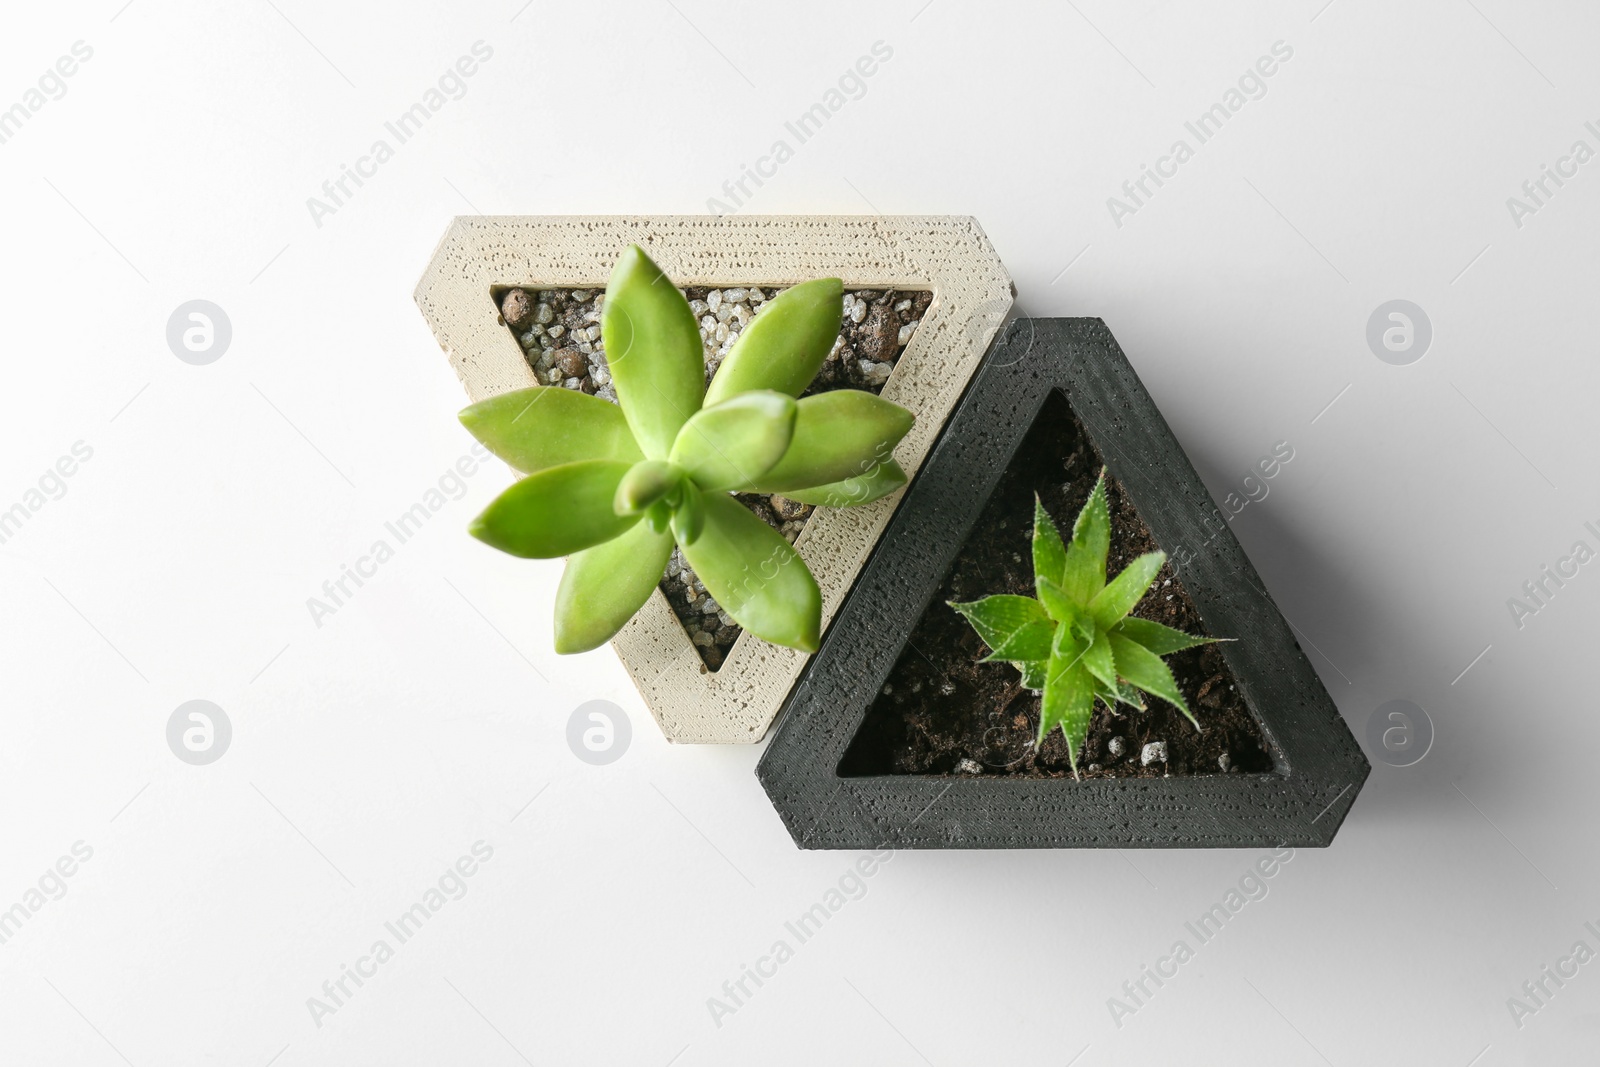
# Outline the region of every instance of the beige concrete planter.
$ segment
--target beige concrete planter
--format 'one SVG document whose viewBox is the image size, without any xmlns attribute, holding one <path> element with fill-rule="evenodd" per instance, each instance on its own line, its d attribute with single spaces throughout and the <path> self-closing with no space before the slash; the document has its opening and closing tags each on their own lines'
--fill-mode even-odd
<svg viewBox="0 0 1600 1067">
<path fill-rule="evenodd" d="M 934 298 L 881 394 L 915 413 L 916 426 L 896 449 L 895 459 L 914 476 L 1012 306 L 1011 279 L 975 219 L 958 216 L 511 216 L 456 218 L 416 288 L 415 299 L 473 401 L 537 383 L 515 340 L 498 318 L 491 287 L 603 288 L 616 256 L 631 243 L 639 243 L 680 286 L 786 286 L 824 275 L 842 277 L 846 288 L 930 289 Z M 741 634 L 718 671 L 708 671 L 659 589 L 612 643 L 667 739 L 685 743 L 751 743 L 765 735 L 809 657 Z M 900 501 L 899 493 L 862 508 L 818 511 L 807 522 L 795 545 L 820 584 L 825 631 Z"/>
</svg>

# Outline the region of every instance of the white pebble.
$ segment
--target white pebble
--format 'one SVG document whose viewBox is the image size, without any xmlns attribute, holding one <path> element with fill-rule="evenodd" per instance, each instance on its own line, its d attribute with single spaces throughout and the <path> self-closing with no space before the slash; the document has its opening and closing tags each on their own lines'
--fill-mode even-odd
<svg viewBox="0 0 1600 1067">
<path fill-rule="evenodd" d="M 751 288 L 748 292 L 749 299 L 751 303 L 756 304 L 762 303 L 766 300 L 766 296 L 760 288 Z"/>
<path fill-rule="evenodd" d="M 868 384 L 881 385 L 887 381 L 893 369 L 892 363 L 879 363 L 863 359 L 859 364 L 862 373 Z"/>
<path fill-rule="evenodd" d="M 591 378 L 597 387 L 606 385 L 610 380 L 608 369 L 604 366 L 596 364 L 591 367 Z"/>
<path fill-rule="evenodd" d="M 717 324 L 717 319 L 713 316 L 708 314 L 701 317 L 700 322 L 700 326 L 707 331 L 714 330 Z"/>
<path fill-rule="evenodd" d="M 724 300 L 735 303 L 743 302 L 747 297 L 746 289 L 741 288 L 734 288 L 724 291 L 723 296 Z"/>
<path fill-rule="evenodd" d="M 978 763 L 970 758 L 962 758 L 958 763 L 956 768 L 958 773 L 967 774 L 978 774 L 982 773 L 982 766 Z"/>
<path fill-rule="evenodd" d="M 722 342 L 728 339 L 729 329 L 725 323 L 720 323 L 715 326 L 714 336 L 717 342 Z"/>
<path fill-rule="evenodd" d="M 590 298 L 592 294 L 589 290 L 575 290 L 571 293 L 571 297 L 579 303 L 587 302 Z"/>
<path fill-rule="evenodd" d="M 1141 765 L 1147 767 L 1154 763 L 1165 763 L 1167 759 L 1167 746 L 1165 741 L 1153 741 L 1144 745 L 1141 752 Z"/>
<path fill-rule="evenodd" d="M 915 328 L 914 324 L 908 324 L 901 327 L 898 333 L 897 340 L 897 346 L 905 346 L 911 338 Z"/>
<path fill-rule="evenodd" d="M 565 380 L 562 387 L 573 390 L 581 390 L 581 378 L 573 377 Z"/>
<path fill-rule="evenodd" d="M 689 302 L 692 313 L 698 318 L 705 315 L 709 309 L 708 305 L 704 300 L 696 299 Z"/>
<path fill-rule="evenodd" d="M 711 290 L 708 294 L 706 302 L 709 309 L 714 312 L 718 309 L 723 300 L 723 294 L 721 290 Z"/>
<path fill-rule="evenodd" d="M 741 327 L 749 323 L 754 315 L 746 304 L 740 304 L 735 307 L 734 315 Z"/>
<path fill-rule="evenodd" d="M 895 312 L 900 313 L 909 310 L 912 304 L 911 299 L 903 299 L 894 305 Z"/>
<path fill-rule="evenodd" d="M 550 385 L 560 385 L 562 382 L 562 373 L 559 368 L 552 367 L 547 371 L 546 382 Z"/>
<path fill-rule="evenodd" d="M 1121 757 L 1126 752 L 1126 743 L 1123 737 L 1119 736 L 1114 736 L 1107 742 L 1107 750 L 1112 757 Z"/>
<path fill-rule="evenodd" d="M 536 306 L 535 313 L 535 321 L 539 324 L 548 324 L 553 320 L 554 316 L 553 310 L 549 304 L 541 303 Z"/>
<path fill-rule="evenodd" d="M 734 305 L 728 303 L 724 303 L 719 307 L 715 313 L 716 318 L 719 322 L 726 323 L 734 316 Z"/>
<path fill-rule="evenodd" d="M 565 332 L 565 327 L 560 324 L 556 324 L 549 327 L 547 332 L 549 337 L 559 339 Z"/>
<path fill-rule="evenodd" d="M 1219 755 L 1218 761 L 1220 770 L 1225 773 L 1229 771 L 1231 767 L 1231 761 L 1228 753 L 1225 752 Z"/>
<path fill-rule="evenodd" d="M 851 307 L 849 313 L 852 322 L 860 324 L 867 315 L 867 304 L 863 301 L 857 300 Z"/>
</svg>

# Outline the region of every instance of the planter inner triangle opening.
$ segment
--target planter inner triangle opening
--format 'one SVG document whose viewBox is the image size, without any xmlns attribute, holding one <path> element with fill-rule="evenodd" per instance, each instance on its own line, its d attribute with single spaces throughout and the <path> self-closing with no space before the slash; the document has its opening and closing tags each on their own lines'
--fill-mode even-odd
<svg viewBox="0 0 1600 1067">
<path fill-rule="evenodd" d="M 1035 579 L 1031 551 L 1035 498 L 1064 525 L 1083 508 L 1105 463 L 1061 391 L 1052 389 L 982 511 L 975 526 L 916 625 L 840 763 L 842 777 L 894 774 L 972 774 L 1070 778 L 1072 771 L 1064 733 L 1055 729 L 1036 747 L 1041 700 L 1007 661 L 982 662 L 987 650 L 977 632 L 949 603 L 994 594 L 1033 596 Z M 1077 765 L 1085 777 L 1145 777 L 1274 771 L 1275 760 L 1217 644 L 1209 644 L 1172 653 L 1167 661 L 1199 729 L 1168 702 L 1148 697 L 1144 713 L 1124 705 L 1117 713 L 1097 702 Z M 1167 561 L 1131 615 L 1193 634 L 1227 639 L 1228 634 L 1208 633 L 1171 559 Z M 1112 477 L 1106 484 L 1111 519 L 1108 573 L 1114 574 L 1137 556 L 1160 548 L 1125 489 Z"/>
<path fill-rule="evenodd" d="M 540 288 L 497 286 L 491 292 L 499 319 L 517 342 L 530 371 L 539 385 L 571 389 L 618 403 L 600 326 L 605 298 L 603 288 Z M 846 290 L 841 326 L 831 352 L 801 398 L 845 388 L 880 395 L 932 302 L 932 291 L 902 288 Z M 708 673 L 720 670 L 743 629 L 714 598 L 678 549 L 674 549 L 658 586 Z M 769 284 L 686 285 L 683 291 L 698 324 L 708 385 L 748 324 L 788 286 Z M 794 545 L 815 508 L 781 494 L 739 493 L 737 501 Z"/>
</svg>

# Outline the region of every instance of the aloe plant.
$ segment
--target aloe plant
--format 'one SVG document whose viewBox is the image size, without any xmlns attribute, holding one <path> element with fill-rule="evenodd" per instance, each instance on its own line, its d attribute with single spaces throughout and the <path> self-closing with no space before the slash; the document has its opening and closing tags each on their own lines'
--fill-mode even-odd
<svg viewBox="0 0 1600 1067">
<path fill-rule="evenodd" d="M 1162 656 L 1216 640 L 1186 633 L 1130 614 L 1154 581 L 1167 556 L 1159 551 L 1141 555 L 1108 582 L 1107 561 L 1110 539 L 1110 520 L 1103 469 L 1094 489 L 1074 523 L 1071 543 L 1063 543 L 1059 530 L 1036 496 L 1032 554 L 1037 598 L 1005 594 L 949 605 L 963 615 L 992 651 L 983 662 L 1008 661 L 1021 672 L 1025 687 L 1043 691 L 1036 749 L 1058 725 L 1066 739 L 1074 777 L 1096 699 L 1118 714 L 1120 704 L 1147 711 L 1141 691 L 1173 704 L 1199 729 Z"/>
<path fill-rule="evenodd" d="M 471 523 L 470 533 L 497 549 L 524 558 L 569 557 L 555 600 L 555 646 L 558 653 L 584 652 L 606 642 L 642 607 L 661 578 L 675 543 L 715 600 L 740 626 L 766 641 L 814 653 L 820 640 L 820 589 L 788 541 L 729 495 L 735 492 L 779 493 L 804 504 L 833 507 L 867 504 L 903 485 L 907 478 L 890 453 L 914 422 L 908 410 L 860 390 L 837 390 L 798 399 L 831 351 L 842 322 L 842 282 L 835 278 L 804 282 L 780 293 L 748 324 L 707 386 L 699 327 L 683 294 L 636 244 L 618 258 L 606 291 L 601 328 L 618 404 L 562 387 L 532 387 L 494 397 L 464 408 L 459 419 L 480 442 L 524 474 Z"/>
</svg>

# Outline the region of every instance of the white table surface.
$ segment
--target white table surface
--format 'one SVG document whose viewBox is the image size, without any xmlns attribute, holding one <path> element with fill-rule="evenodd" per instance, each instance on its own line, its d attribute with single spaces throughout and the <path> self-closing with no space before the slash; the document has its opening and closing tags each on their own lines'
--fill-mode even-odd
<svg viewBox="0 0 1600 1067">
<path fill-rule="evenodd" d="M 660 0 L 601 5 L 101 1 L 12 9 L 0 40 L 0 109 L 23 106 L 0 148 L 6 381 L 0 430 L 0 508 L 28 512 L 1 545 L 0 907 L 26 911 L 0 949 L 0 1063 L 87 1065 L 956 1063 L 1567 1064 L 1600 1036 L 1600 962 L 1561 964 L 1579 940 L 1600 951 L 1593 769 L 1600 565 L 1585 565 L 1519 626 L 1507 602 L 1600 526 L 1594 436 L 1600 161 L 1562 163 L 1578 140 L 1600 151 L 1599 13 L 1576 3 L 961 3 L 746 5 Z M 1016 280 L 1022 314 L 1104 316 L 1219 501 L 1280 440 L 1296 455 L 1233 525 L 1358 738 L 1379 706 L 1403 698 L 1424 708 L 1436 736 L 1420 763 L 1375 768 L 1333 848 L 1299 852 L 1205 945 L 1184 927 L 1229 893 L 1265 852 L 899 853 L 731 1014 L 708 1007 L 852 867 L 854 854 L 797 852 L 753 776 L 761 747 L 673 748 L 662 741 L 609 650 L 563 660 L 550 653 L 549 601 L 560 565 L 517 562 L 477 545 L 462 528 L 508 479 L 485 466 L 320 626 L 306 606 L 468 451 L 458 385 L 409 296 L 450 216 L 467 213 L 702 212 L 781 138 L 794 150 L 740 207 L 767 213 L 958 213 L 978 216 Z M 594 698 L 618 703 L 633 726 L 629 750 L 605 767 L 580 762 L 565 742 L 568 714 Z M 1391 366 L 1367 346 L 1367 319 L 1393 298 L 1421 306 L 1434 334 L 1420 361 Z M 166 743 L 173 710 L 199 698 L 225 709 L 233 739 L 212 764 L 186 765 Z M 224 309 L 232 343 L 207 366 L 180 361 L 165 340 L 169 315 L 196 298 Z M 480 841 L 493 855 L 403 944 L 386 929 Z M 404 145 L 384 131 L 481 40 L 492 52 Z M 804 144 L 786 129 L 878 43 L 891 52 Z M 1287 57 L 1204 144 L 1186 128 L 1279 43 Z M 382 137 L 395 150 L 329 214 L 306 204 Z M 1108 1003 L 1183 938 L 1195 953 L 1128 1015 Z M 1183 138 L 1194 154 L 1116 220 L 1107 202 Z M 382 939 L 395 951 L 329 1013 L 308 1003 Z M 1522 989 L 1548 966 L 1577 971 L 1535 1003 Z M 1548 165 L 1570 174 L 1533 203 L 1521 189 Z"/>
</svg>

